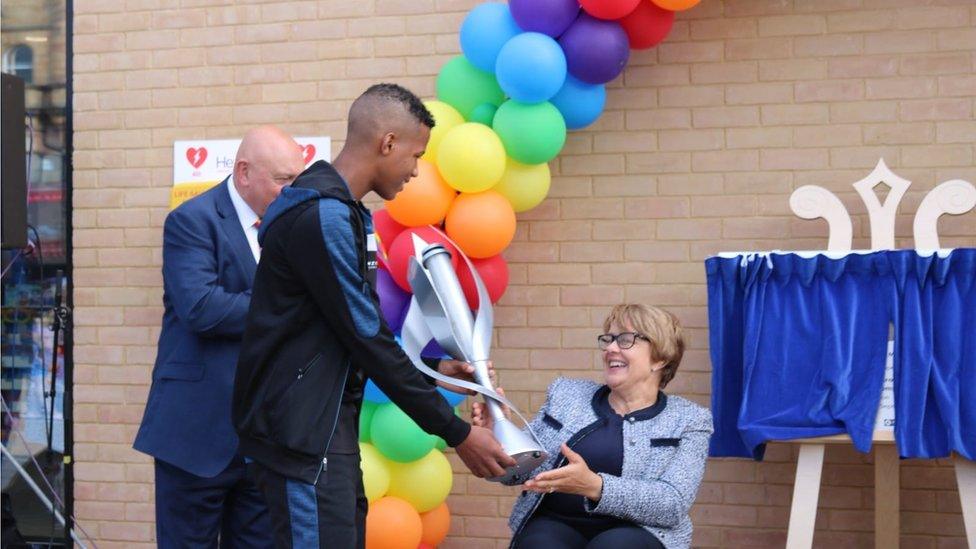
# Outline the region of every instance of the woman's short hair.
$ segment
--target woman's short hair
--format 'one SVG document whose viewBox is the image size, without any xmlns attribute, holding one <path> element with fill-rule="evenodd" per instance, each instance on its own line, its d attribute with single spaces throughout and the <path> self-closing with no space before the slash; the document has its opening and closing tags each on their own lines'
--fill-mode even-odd
<svg viewBox="0 0 976 549">
<path fill-rule="evenodd" d="M 613 307 L 603 323 L 603 330 L 608 333 L 612 325 L 629 326 L 649 339 L 652 362 L 664 362 L 661 383 L 661 388 L 665 387 L 674 377 L 683 355 L 685 347 L 681 324 L 673 313 L 657 307 L 640 304 L 620 304 Z"/>
</svg>

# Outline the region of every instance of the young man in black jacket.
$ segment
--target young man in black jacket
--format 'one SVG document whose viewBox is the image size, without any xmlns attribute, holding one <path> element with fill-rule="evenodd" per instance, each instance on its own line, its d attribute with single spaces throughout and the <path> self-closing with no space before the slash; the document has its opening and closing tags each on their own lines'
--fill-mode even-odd
<svg viewBox="0 0 976 549">
<path fill-rule="evenodd" d="M 241 453 L 250 460 L 249 468 L 269 503 L 276 544 L 280 547 L 364 547 L 366 504 L 359 467 L 358 420 L 365 377 L 369 377 L 426 431 L 441 436 L 478 477 L 496 476 L 513 463 L 488 430 L 464 423 L 404 354 L 383 319 L 373 287 L 376 266 L 371 214 L 359 201 L 371 190 L 389 201 L 417 171 L 417 160 L 424 152 L 434 120 L 419 99 L 408 90 L 390 83 L 371 86 L 350 108 L 346 143 L 333 163 L 315 162 L 280 194 L 263 218 L 259 238 L 262 250 L 235 381 L 233 419 L 240 438 Z"/>
</svg>

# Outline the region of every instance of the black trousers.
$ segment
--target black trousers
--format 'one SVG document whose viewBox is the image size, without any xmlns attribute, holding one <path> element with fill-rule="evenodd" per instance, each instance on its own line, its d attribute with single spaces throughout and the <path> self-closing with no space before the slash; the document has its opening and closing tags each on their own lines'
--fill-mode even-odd
<svg viewBox="0 0 976 549">
<path fill-rule="evenodd" d="M 316 485 L 283 476 L 255 462 L 248 463 L 248 473 L 265 497 L 270 512 L 275 548 L 280 549 L 311 549 L 318 548 L 341 549 L 363 549 L 365 545 L 365 523 L 368 505 L 363 486 L 360 467 L 360 458 L 358 454 L 328 454 L 328 469 L 323 472 Z"/>
<path fill-rule="evenodd" d="M 159 460 L 155 460 L 157 546 L 162 549 L 211 549 L 219 547 L 223 549 L 270 549 L 272 545 L 270 518 L 263 497 L 251 481 L 246 478 L 244 460 L 237 455 L 223 471 L 213 478 L 200 477 Z"/>
<path fill-rule="evenodd" d="M 597 533 L 578 529 L 565 522 L 544 516 L 535 516 L 523 528 L 514 544 L 517 549 L 630 549 L 664 549 L 663 545 L 653 534 L 638 526 L 622 526 L 612 527 Z"/>
</svg>

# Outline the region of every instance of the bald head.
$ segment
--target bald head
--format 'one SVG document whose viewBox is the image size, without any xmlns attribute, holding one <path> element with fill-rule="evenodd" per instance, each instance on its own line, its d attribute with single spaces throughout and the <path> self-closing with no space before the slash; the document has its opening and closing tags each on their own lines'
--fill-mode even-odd
<svg viewBox="0 0 976 549">
<path fill-rule="evenodd" d="M 263 126 L 252 129 L 245 133 L 236 155 L 234 170 L 234 183 L 240 195 L 258 216 L 263 216 L 268 206 L 277 196 L 282 188 L 291 183 L 304 168 L 303 149 L 286 133 L 274 126 Z"/>
</svg>

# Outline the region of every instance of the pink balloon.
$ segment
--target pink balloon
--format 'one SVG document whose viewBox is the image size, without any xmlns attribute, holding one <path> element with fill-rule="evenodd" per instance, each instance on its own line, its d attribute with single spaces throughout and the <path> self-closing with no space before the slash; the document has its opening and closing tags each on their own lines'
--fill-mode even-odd
<svg viewBox="0 0 976 549">
<path fill-rule="evenodd" d="M 452 264 L 456 268 L 459 256 L 455 247 L 443 236 L 429 226 L 406 229 L 398 235 L 389 248 L 388 261 L 390 273 L 397 285 L 405 291 L 413 293 L 408 281 L 408 259 L 414 255 L 414 247 L 411 235 L 416 234 L 429 244 L 440 243 L 451 253 Z"/>
</svg>

